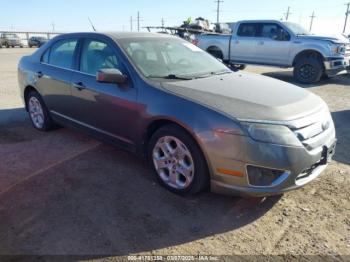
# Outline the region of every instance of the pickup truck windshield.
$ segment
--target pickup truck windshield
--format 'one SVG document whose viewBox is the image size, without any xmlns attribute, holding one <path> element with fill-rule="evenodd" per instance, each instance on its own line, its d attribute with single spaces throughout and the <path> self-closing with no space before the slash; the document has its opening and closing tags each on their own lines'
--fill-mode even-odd
<svg viewBox="0 0 350 262">
<path fill-rule="evenodd" d="M 226 67 L 226 66 L 210 55 L 197 47 L 185 41 L 179 39 L 165 38 L 136 38 L 132 39 L 123 39 L 119 41 L 127 54 L 132 61 L 145 77 L 152 78 L 179 79 L 190 79 L 200 77 L 209 77 L 216 74 L 228 73 L 233 72 Z"/>
<path fill-rule="evenodd" d="M 288 22 L 284 22 L 283 24 L 296 35 L 310 35 L 310 32 L 308 31 L 300 25 L 296 23 Z"/>
</svg>

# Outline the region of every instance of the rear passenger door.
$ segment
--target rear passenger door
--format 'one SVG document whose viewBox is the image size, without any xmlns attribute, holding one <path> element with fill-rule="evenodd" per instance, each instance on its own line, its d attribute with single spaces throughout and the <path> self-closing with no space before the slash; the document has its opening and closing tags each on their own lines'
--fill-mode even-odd
<svg viewBox="0 0 350 262">
<path fill-rule="evenodd" d="M 97 82 L 96 77 L 97 73 L 100 69 L 113 68 L 119 69 L 123 74 L 130 76 L 126 70 L 116 49 L 113 42 L 106 39 L 85 39 L 81 40 L 80 61 L 77 67 L 77 71 L 74 75 L 72 81 L 72 96 L 74 100 L 74 105 L 73 118 L 82 125 L 100 133 L 114 138 L 119 142 L 125 142 L 132 145 L 132 132 L 135 128 L 137 107 L 136 101 L 137 95 L 137 88 L 133 86 L 131 79 L 126 86 L 115 84 Z"/>
<path fill-rule="evenodd" d="M 73 74 L 72 70 L 78 44 L 78 39 L 62 39 L 64 40 L 59 40 L 48 49 L 44 53 L 41 58 L 41 62 L 36 71 L 36 86 L 43 97 L 46 104 L 49 110 L 56 115 L 59 114 L 69 116 L 72 109 L 71 98 L 71 81 Z"/>
<path fill-rule="evenodd" d="M 236 33 L 231 42 L 231 50 L 230 55 L 231 53 L 230 60 L 237 62 L 255 62 L 255 55 L 257 44 L 259 39 L 257 37 L 258 32 L 259 28 L 259 24 L 255 23 L 241 23 L 238 27 Z"/>
</svg>

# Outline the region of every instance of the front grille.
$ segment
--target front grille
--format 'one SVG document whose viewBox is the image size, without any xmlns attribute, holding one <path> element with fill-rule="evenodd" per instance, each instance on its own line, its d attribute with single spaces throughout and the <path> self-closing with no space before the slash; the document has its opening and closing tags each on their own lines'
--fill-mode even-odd
<svg viewBox="0 0 350 262">
<path fill-rule="evenodd" d="M 292 130 L 305 147 L 310 150 L 317 148 L 324 145 L 325 141 L 332 131 L 334 133 L 334 126 L 333 121 L 330 114 L 328 110 L 324 110 L 308 118 L 311 119 L 305 123 L 300 127 L 296 128 L 292 128 Z"/>
<path fill-rule="evenodd" d="M 345 56 L 350 56 L 350 44 L 347 44 L 345 47 Z"/>
</svg>

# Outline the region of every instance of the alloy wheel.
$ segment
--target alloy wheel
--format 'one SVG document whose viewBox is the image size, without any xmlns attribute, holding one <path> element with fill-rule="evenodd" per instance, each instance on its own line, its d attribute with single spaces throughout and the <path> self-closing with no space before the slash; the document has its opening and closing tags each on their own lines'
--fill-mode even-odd
<svg viewBox="0 0 350 262">
<path fill-rule="evenodd" d="M 28 107 L 30 116 L 33 123 L 35 127 L 39 129 L 43 128 L 44 124 L 45 118 L 42 106 L 39 100 L 35 97 L 31 97 L 28 102 Z"/>
<path fill-rule="evenodd" d="M 166 136 L 160 138 L 157 142 L 153 150 L 153 162 L 156 170 L 159 176 L 165 184 L 173 188 L 183 190 L 188 188 L 191 184 L 193 180 L 195 170 L 193 158 L 189 150 L 184 143 L 177 138 L 172 136 Z"/>
</svg>

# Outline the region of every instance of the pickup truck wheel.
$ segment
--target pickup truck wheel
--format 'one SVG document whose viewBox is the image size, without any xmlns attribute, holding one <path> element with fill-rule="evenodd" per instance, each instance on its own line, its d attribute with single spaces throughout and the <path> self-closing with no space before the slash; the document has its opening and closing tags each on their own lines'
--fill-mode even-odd
<svg viewBox="0 0 350 262">
<path fill-rule="evenodd" d="M 323 64 L 322 63 L 319 59 L 312 57 L 304 57 L 306 58 L 302 58 L 297 61 L 294 67 L 294 77 L 297 82 L 304 84 L 310 84 L 317 83 L 321 78 L 324 72 Z"/>
<path fill-rule="evenodd" d="M 234 69 L 239 70 L 245 70 L 247 66 L 242 64 L 233 64 L 230 66 Z"/>
<path fill-rule="evenodd" d="M 56 127 L 43 100 L 38 92 L 34 91 L 31 91 L 26 97 L 26 103 L 30 119 L 34 127 L 35 128 L 40 131 L 49 131 L 55 128 Z"/>
<path fill-rule="evenodd" d="M 191 136 L 184 130 L 176 125 L 167 125 L 157 130 L 150 140 L 148 147 L 148 158 L 150 163 L 159 182 L 170 191 L 180 195 L 193 195 L 209 187 L 209 174 L 206 162 L 202 152 L 197 144 Z"/>
<path fill-rule="evenodd" d="M 221 51 L 219 50 L 208 50 L 208 53 L 215 57 L 215 58 L 223 60 L 221 59 L 223 59 L 223 55 Z"/>
</svg>

